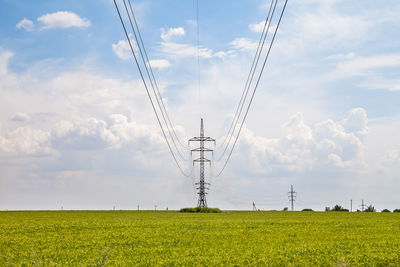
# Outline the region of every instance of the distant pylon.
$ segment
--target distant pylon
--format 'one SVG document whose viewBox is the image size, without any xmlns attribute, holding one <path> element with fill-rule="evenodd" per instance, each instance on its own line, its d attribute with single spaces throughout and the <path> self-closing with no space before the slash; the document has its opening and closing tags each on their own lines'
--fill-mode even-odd
<svg viewBox="0 0 400 267">
<path fill-rule="evenodd" d="M 364 204 L 364 200 L 362 200 L 362 204 L 359 206 L 361 206 L 361 210 L 364 211 L 364 208 L 368 205 Z"/>
<path fill-rule="evenodd" d="M 253 211 L 257 211 L 257 209 L 255 203 L 253 201 Z"/>
<path fill-rule="evenodd" d="M 198 152 L 200 153 L 200 157 L 192 161 L 194 166 L 194 163 L 200 163 L 200 177 L 199 182 L 195 185 L 199 185 L 198 190 L 199 190 L 198 195 L 199 195 L 198 204 L 197 206 L 201 208 L 206 208 L 207 206 L 206 196 L 208 188 L 205 186 L 210 184 L 205 182 L 205 173 L 204 164 L 205 162 L 209 162 L 211 167 L 211 160 L 208 159 L 204 157 L 204 152 L 213 152 L 213 150 L 208 148 L 204 148 L 204 142 L 214 142 L 214 146 L 215 144 L 215 140 L 210 137 L 205 137 L 204 134 L 204 129 L 203 120 L 201 117 L 200 132 L 200 136 L 189 139 L 189 145 L 191 141 L 192 142 L 200 142 L 200 144 L 199 148 L 193 149 L 191 150 L 192 154 L 194 152 Z"/>
<path fill-rule="evenodd" d="M 288 193 L 289 200 L 291 203 L 291 210 L 294 211 L 294 202 L 297 195 L 297 191 L 296 193 L 293 189 L 293 185 L 291 185 L 291 189 Z"/>
</svg>

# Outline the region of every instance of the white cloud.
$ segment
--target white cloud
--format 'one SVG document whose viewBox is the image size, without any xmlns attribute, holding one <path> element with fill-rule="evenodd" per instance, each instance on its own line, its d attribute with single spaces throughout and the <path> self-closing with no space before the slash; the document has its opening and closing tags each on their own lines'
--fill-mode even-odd
<svg viewBox="0 0 400 267">
<path fill-rule="evenodd" d="M 170 28 L 166 29 L 162 28 L 161 30 L 161 34 L 160 36 L 163 41 L 170 41 L 173 37 L 178 36 L 183 36 L 185 35 L 185 31 L 184 28 L 180 27 L 176 27 L 178 28 Z"/>
<path fill-rule="evenodd" d="M 121 40 L 116 43 L 117 44 L 112 44 L 112 48 L 114 52 L 120 59 L 125 60 L 131 59 L 133 57 L 132 53 L 131 48 L 127 40 Z M 131 39 L 132 35 L 130 34 L 132 49 L 133 47 L 135 54 L 138 50 L 138 48 L 135 41 Z"/>
<path fill-rule="evenodd" d="M 56 12 L 43 15 L 37 18 L 39 22 L 43 23 L 43 25 L 42 29 L 63 28 L 68 28 L 75 27 L 82 28 L 91 26 L 91 22 L 87 19 L 86 18 L 82 18 L 78 15 L 72 12 L 66 11 L 60 11 Z"/>
<path fill-rule="evenodd" d="M 25 18 L 19 22 L 18 23 L 16 26 L 18 29 L 25 29 L 27 31 L 31 31 L 33 30 L 35 25 L 34 24 L 31 20 Z"/>
<path fill-rule="evenodd" d="M 335 122 L 329 119 L 315 124 L 314 126 L 308 126 L 304 122 L 302 113 L 298 112 L 286 123 L 282 127 L 283 136 L 279 138 L 268 138 L 257 136 L 244 126 L 238 150 L 234 154 L 232 165 L 236 167 L 235 160 L 240 168 L 249 168 L 257 173 L 264 174 L 269 173 L 273 171 L 284 175 L 291 172 L 298 173 L 312 172 L 322 168 L 333 170 L 347 168 L 352 168 L 352 171 L 362 171 L 364 166 L 363 157 L 363 143 L 362 138 L 367 132 L 367 119 L 365 110 L 361 108 L 357 108 L 349 111 L 348 116 L 341 122 Z"/>
<path fill-rule="evenodd" d="M 257 47 L 257 43 L 247 38 L 236 38 L 231 42 L 231 46 L 235 49 L 240 50 L 247 50 L 254 51 Z"/>
<path fill-rule="evenodd" d="M 165 54 L 167 56 L 176 58 L 193 57 L 197 56 L 197 47 L 193 45 L 189 44 L 181 44 L 170 42 L 162 42 L 161 45 L 161 52 Z M 199 53 L 200 57 L 205 58 L 212 58 L 214 54 L 212 49 L 205 48 L 203 47 L 199 49 Z"/>
<path fill-rule="evenodd" d="M 149 63 L 152 68 L 156 68 L 161 69 L 167 68 L 171 66 L 171 64 L 168 60 L 162 59 L 158 59 L 160 60 L 150 60 Z"/>
<path fill-rule="evenodd" d="M 361 108 L 355 108 L 350 111 L 347 117 L 343 120 L 342 124 L 347 133 L 353 133 L 360 138 L 364 136 L 368 133 L 368 128 L 367 124 L 368 124 L 367 114 L 365 110 Z"/>
<path fill-rule="evenodd" d="M 16 129 L 8 132 L 7 131 L 4 135 L 0 135 L 0 151 L 8 155 L 20 154 L 25 155 L 32 155 L 38 153 L 49 153 L 51 150 L 49 146 L 50 137 L 50 133 L 42 130 L 34 129 L 27 127 L 20 127 Z"/>
<path fill-rule="evenodd" d="M 261 33 L 263 30 L 265 25 L 265 21 L 261 21 L 261 22 L 253 24 L 251 24 L 249 25 L 249 29 L 254 32 Z"/>
<path fill-rule="evenodd" d="M 127 117 L 121 114 L 114 114 L 109 116 L 110 122 L 108 123 L 103 120 L 92 118 L 76 121 L 61 121 L 56 124 L 53 131 L 53 144 L 60 149 L 64 148 L 78 150 L 96 150 L 104 148 L 120 148 L 124 144 L 134 143 L 149 146 L 160 145 L 163 141 L 158 131 L 154 131 L 151 127 L 146 126 L 133 121 L 129 121 Z"/>
<path fill-rule="evenodd" d="M 390 67 L 400 67 L 400 54 L 384 54 L 382 55 L 377 55 L 365 57 L 352 57 L 348 60 L 345 60 L 338 63 L 335 70 L 334 69 L 334 74 L 350 76 L 353 75 L 367 75 L 371 73 L 374 69 Z"/>
</svg>

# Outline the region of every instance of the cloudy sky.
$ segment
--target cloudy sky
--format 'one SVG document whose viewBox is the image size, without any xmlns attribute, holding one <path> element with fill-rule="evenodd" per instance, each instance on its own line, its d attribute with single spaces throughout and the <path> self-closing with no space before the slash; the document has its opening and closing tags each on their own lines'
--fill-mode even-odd
<svg viewBox="0 0 400 267">
<path fill-rule="evenodd" d="M 165 208 L 175 209 L 197 204 L 193 183 L 199 177 L 195 168 L 193 178 L 183 176 L 175 164 L 159 127 L 126 40 L 112 0 L 62 1 L 0 0 L 0 209 L 113 209 L 136 209 L 137 205 L 144 209 Z M 353 209 L 358 208 L 362 200 L 378 208 L 400 208 L 400 37 L 400 2 L 395 0 L 380 1 L 368 0 L 290 0 L 247 120 L 231 159 L 221 177 L 207 179 L 211 184 L 208 199 L 209 205 L 227 209 L 251 209 L 253 200 L 260 209 L 281 209 L 289 205 L 286 193 L 292 184 L 298 193 L 295 209 L 310 208 L 319 210 L 338 204 L 349 208 L 353 198 Z M 226 134 L 243 90 L 270 2 L 263 0 L 229 1 L 199 0 L 200 58 L 200 91 L 197 78 L 196 0 L 170 0 L 154 1 L 134 0 L 133 4 L 150 61 L 170 117 L 180 141 L 185 145 L 188 138 L 198 135 L 200 117 L 204 117 L 206 134 L 217 139 L 216 160 L 222 152 L 218 146 Z M 177 158 L 184 171 L 190 171 L 191 163 Z M 223 165 L 223 160 L 213 163 L 213 172 L 217 173 Z"/>
</svg>

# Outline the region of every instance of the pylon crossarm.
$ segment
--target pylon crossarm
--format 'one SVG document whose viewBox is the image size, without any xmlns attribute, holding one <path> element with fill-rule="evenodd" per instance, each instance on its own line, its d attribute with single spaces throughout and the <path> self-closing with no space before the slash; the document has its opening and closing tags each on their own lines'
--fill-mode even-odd
<svg viewBox="0 0 400 267">
<path fill-rule="evenodd" d="M 199 148 L 195 148 L 197 149 L 192 149 L 191 152 L 213 152 L 213 150 L 206 148 L 203 149 Z"/>
</svg>

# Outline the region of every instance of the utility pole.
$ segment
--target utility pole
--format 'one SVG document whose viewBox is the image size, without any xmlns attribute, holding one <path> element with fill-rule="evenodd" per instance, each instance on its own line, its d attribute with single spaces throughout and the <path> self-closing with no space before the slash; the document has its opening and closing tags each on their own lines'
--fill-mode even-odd
<svg viewBox="0 0 400 267">
<path fill-rule="evenodd" d="M 351 207 L 350 212 L 352 212 L 352 203 L 353 203 L 351 198 Z"/>
<path fill-rule="evenodd" d="M 293 189 L 293 185 L 291 185 L 291 189 L 288 193 L 289 200 L 291 203 L 291 210 L 294 211 L 294 202 L 297 195 L 297 191 L 296 193 Z"/>
<path fill-rule="evenodd" d="M 365 206 L 366 208 L 366 204 L 364 204 L 364 200 L 362 200 L 362 204 L 360 205 L 362 210 L 363 213 Z"/>
<path fill-rule="evenodd" d="M 204 165 L 205 162 L 209 162 L 211 167 L 211 160 L 208 159 L 204 157 L 204 153 L 207 152 L 213 152 L 213 150 L 208 148 L 205 148 L 204 145 L 205 142 L 214 142 L 214 146 L 216 141 L 210 137 L 205 137 L 204 134 L 204 130 L 203 119 L 201 118 L 200 132 L 200 136 L 189 139 L 188 143 L 193 142 L 199 142 L 200 144 L 199 148 L 193 149 L 192 148 L 191 153 L 195 152 L 199 152 L 200 154 L 199 158 L 193 160 L 193 166 L 195 162 L 200 164 L 200 177 L 199 182 L 195 184 L 200 186 L 199 187 L 195 189 L 199 190 L 198 195 L 199 195 L 198 204 L 197 206 L 201 208 L 206 208 L 207 206 L 206 196 L 208 188 L 205 187 L 210 183 L 206 183 L 204 178 L 205 174 L 205 170 Z"/>
<path fill-rule="evenodd" d="M 139 205 L 137 205 L 137 209 L 139 212 Z"/>
</svg>

